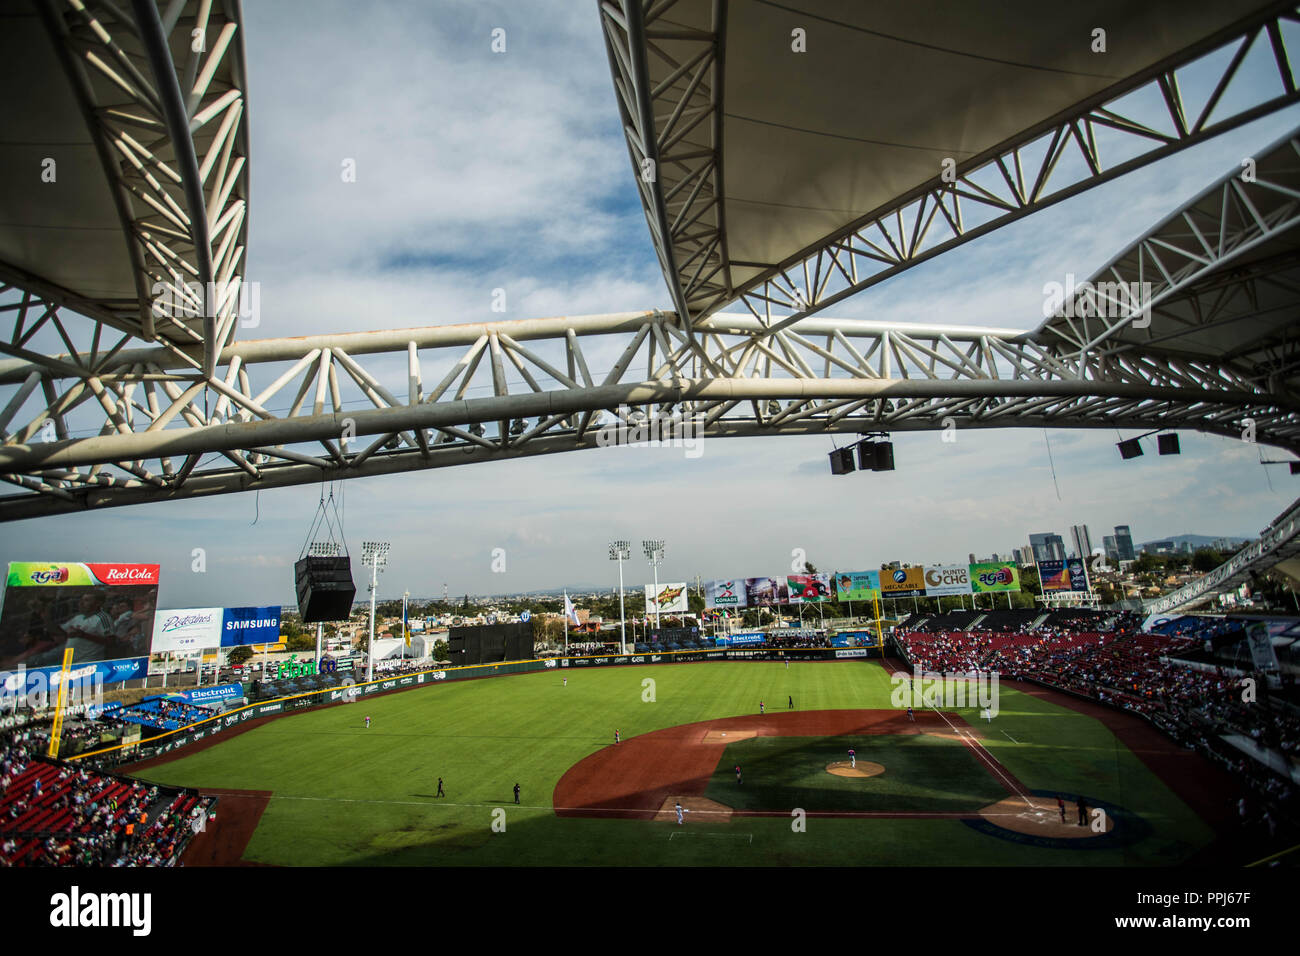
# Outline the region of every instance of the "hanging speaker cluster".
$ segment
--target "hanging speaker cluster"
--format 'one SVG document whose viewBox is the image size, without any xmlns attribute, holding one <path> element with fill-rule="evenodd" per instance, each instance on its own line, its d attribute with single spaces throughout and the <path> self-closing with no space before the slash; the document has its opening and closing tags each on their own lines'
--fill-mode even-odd
<svg viewBox="0 0 1300 956">
<path fill-rule="evenodd" d="M 294 565 L 297 602 L 303 624 L 348 620 L 356 592 L 349 555 L 336 556 L 306 556 Z"/>
<path fill-rule="evenodd" d="M 855 470 L 868 471 L 894 471 L 893 442 L 867 439 L 830 453 L 831 471 L 833 475 L 849 474 Z"/>
</svg>

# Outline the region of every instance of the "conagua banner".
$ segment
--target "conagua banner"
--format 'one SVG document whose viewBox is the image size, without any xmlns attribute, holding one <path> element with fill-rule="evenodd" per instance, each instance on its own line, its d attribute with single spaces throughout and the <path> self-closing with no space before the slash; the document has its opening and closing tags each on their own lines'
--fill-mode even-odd
<svg viewBox="0 0 1300 956">
<path fill-rule="evenodd" d="M 924 568 L 925 592 L 927 597 L 950 595 L 963 595 L 972 593 L 969 565 L 954 565 L 952 566 L 928 566 Z"/>
<path fill-rule="evenodd" d="M 723 608 L 734 608 L 747 606 L 744 579 L 723 580 L 712 580 L 705 583 L 705 594 L 706 608 L 710 609 Z"/>
<path fill-rule="evenodd" d="M 920 597 L 925 596 L 925 579 L 923 567 L 911 567 L 888 571 L 881 571 L 881 584 L 882 596 L 891 598 L 906 597 Z"/>
<path fill-rule="evenodd" d="M 855 572 L 837 572 L 835 576 L 837 595 L 839 601 L 868 601 L 880 598 L 880 571 L 867 571 Z"/>
<path fill-rule="evenodd" d="M 220 643 L 222 608 L 191 608 L 187 609 L 160 609 L 155 613 L 151 653 L 180 653 L 218 647 Z"/>
<path fill-rule="evenodd" d="M 685 582 L 660 584 L 657 593 L 654 584 L 645 584 L 646 606 L 646 613 L 684 613 L 688 610 L 686 591 L 687 586 Z"/>
<path fill-rule="evenodd" d="M 819 603 L 831 601 L 831 594 L 830 575 L 820 573 L 797 575 L 786 575 L 786 581 L 791 603 Z"/>
<path fill-rule="evenodd" d="M 7 585 L 0 614 L 0 668 L 39 667 L 61 664 L 65 648 L 74 651 L 74 664 L 134 658 L 149 654 L 159 577 L 159 565 L 64 562 L 11 562 L 8 566 Z"/>
<path fill-rule="evenodd" d="M 1020 591 L 1019 567 L 1015 564 L 1008 562 L 980 562 L 969 565 L 970 582 L 973 593 L 1003 592 Z"/>
<path fill-rule="evenodd" d="M 223 609 L 220 637 L 220 646 L 227 647 L 250 644 L 278 643 L 280 633 L 280 606 L 263 606 L 261 607 L 240 607 Z"/>
</svg>

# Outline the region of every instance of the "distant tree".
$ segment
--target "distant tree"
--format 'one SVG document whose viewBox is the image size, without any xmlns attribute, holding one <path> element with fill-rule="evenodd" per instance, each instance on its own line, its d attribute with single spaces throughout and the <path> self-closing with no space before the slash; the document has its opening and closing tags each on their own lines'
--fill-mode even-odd
<svg viewBox="0 0 1300 956">
<path fill-rule="evenodd" d="M 1205 573 L 1213 570 L 1225 561 L 1224 554 L 1212 548 L 1203 548 L 1197 550 L 1192 557 L 1192 569 L 1198 572 Z"/>
<path fill-rule="evenodd" d="M 468 610 L 470 607 L 470 603 L 469 598 L 467 593 L 464 598 L 461 606 L 462 610 Z"/>
<path fill-rule="evenodd" d="M 227 658 L 230 665 L 241 665 L 251 659 L 253 655 L 252 648 L 246 645 L 242 645 L 234 648 L 230 651 Z"/>
<path fill-rule="evenodd" d="M 438 640 L 434 642 L 433 649 L 434 658 L 438 661 L 444 661 L 449 660 L 449 646 L 447 641 L 443 640 Z"/>
</svg>

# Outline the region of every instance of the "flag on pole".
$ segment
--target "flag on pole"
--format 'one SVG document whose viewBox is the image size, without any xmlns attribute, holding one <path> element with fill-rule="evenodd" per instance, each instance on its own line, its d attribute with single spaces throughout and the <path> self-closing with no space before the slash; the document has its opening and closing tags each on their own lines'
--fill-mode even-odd
<svg viewBox="0 0 1300 956">
<path fill-rule="evenodd" d="M 403 601 L 402 622 L 402 630 L 406 648 L 411 647 L 410 632 L 408 622 L 408 598 L 404 595 Z"/>
<path fill-rule="evenodd" d="M 580 621 L 575 607 L 569 598 L 566 590 L 564 594 L 565 609 L 564 612 L 567 620 L 576 626 L 580 625 Z"/>
</svg>

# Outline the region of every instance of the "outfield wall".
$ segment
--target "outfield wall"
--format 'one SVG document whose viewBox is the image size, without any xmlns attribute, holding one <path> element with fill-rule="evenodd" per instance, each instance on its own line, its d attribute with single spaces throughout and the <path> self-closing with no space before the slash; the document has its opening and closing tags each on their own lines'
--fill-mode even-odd
<svg viewBox="0 0 1300 956">
<path fill-rule="evenodd" d="M 865 660 L 880 656 L 880 648 L 810 648 L 685 651 L 630 655 L 594 655 L 439 668 L 420 672 L 321 689 L 247 705 L 131 744 L 119 744 L 66 757 L 70 761 L 90 759 L 112 766 L 152 759 L 235 729 L 252 720 L 282 716 L 312 708 L 354 702 L 365 697 L 402 691 L 448 681 L 475 679 L 551 669 L 559 670 L 604 666 L 629 666 L 721 660 L 782 660 L 807 661 Z"/>
</svg>

